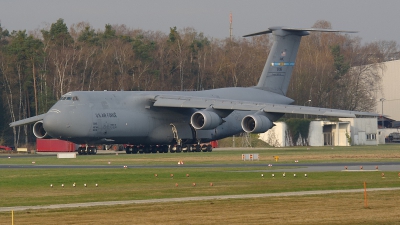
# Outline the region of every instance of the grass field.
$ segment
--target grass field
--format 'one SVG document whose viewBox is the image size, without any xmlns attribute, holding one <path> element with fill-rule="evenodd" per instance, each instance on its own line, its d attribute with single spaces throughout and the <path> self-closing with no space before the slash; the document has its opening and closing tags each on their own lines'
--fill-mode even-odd
<svg viewBox="0 0 400 225">
<path fill-rule="evenodd" d="M 295 160 L 302 162 L 356 162 L 360 161 L 367 162 L 392 161 L 396 161 L 400 160 L 400 145 L 381 145 L 379 146 L 363 146 L 341 147 L 302 147 L 280 148 L 260 148 L 254 149 L 250 148 L 244 149 L 215 150 L 210 153 L 194 153 L 142 154 L 130 155 L 122 154 L 114 155 L 78 156 L 75 160 L 67 159 L 55 159 L 54 156 L 46 157 L 21 158 L 10 156 L 12 158 L 0 158 L 0 164 L 23 164 L 30 165 L 33 161 L 38 165 L 106 165 L 109 161 L 114 165 L 172 165 L 183 159 L 185 163 L 194 164 L 198 163 L 205 164 L 233 164 L 248 163 L 241 161 L 241 153 L 259 153 L 261 160 L 252 162 L 256 164 L 275 163 L 274 156 L 279 156 L 279 163 L 291 163 Z"/>
<path fill-rule="evenodd" d="M 297 191 L 320 190 L 357 189 L 363 188 L 363 182 L 367 182 L 368 188 L 389 187 L 400 187 L 399 171 L 385 172 L 385 178 L 381 178 L 381 172 L 361 172 L 357 173 L 335 172 L 319 172 L 309 173 L 307 179 L 302 174 L 295 178 L 292 173 L 287 173 L 286 179 L 272 170 L 264 173 L 264 178 L 258 170 L 265 169 L 265 164 L 291 163 L 295 160 L 302 162 L 357 162 L 366 161 L 371 162 L 398 161 L 400 157 L 400 146 L 395 145 L 369 146 L 323 148 L 293 148 L 277 149 L 225 150 L 209 153 L 122 155 L 79 156 L 75 159 L 58 159 L 54 156 L 42 157 L 18 157 L 14 155 L 0 159 L 0 164 L 32 165 L 33 160 L 38 165 L 109 165 L 121 165 L 121 168 L 87 169 L 0 169 L 0 207 L 24 206 L 143 199 L 157 199 L 185 197 L 290 192 Z M 113 206 L 105 206 L 51 210 L 30 210 L 14 212 L 16 224 L 207 224 L 391 224 L 400 224 L 400 191 L 369 192 L 369 207 L 364 209 L 364 195 L 360 193 L 293 197 L 277 197 L 168 203 L 137 204 Z M 252 162 L 241 162 L 241 153 L 259 153 L 261 160 Z M 2 212 L 0 216 L 0 224 L 11 224 L 11 212 Z M 137 165 L 160 166 L 160 168 L 133 168 Z M 161 167 L 174 165 L 181 160 L 186 164 L 181 167 Z M 184 166 L 206 164 L 210 167 L 200 168 Z M 231 167 L 213 167 L 217 164 L 232 165 Z M 253 165 L 250 167 L 235 167 L 236 164 Z M 278 163 L 273 161 L 273 156 L 280 156 Z M 129 165 L 126 170 L 122 165 Z M 276 173 L 275 179 L 270 175 Z M 71 186 L 76 182 L 76 187 Z"/>
</svg>

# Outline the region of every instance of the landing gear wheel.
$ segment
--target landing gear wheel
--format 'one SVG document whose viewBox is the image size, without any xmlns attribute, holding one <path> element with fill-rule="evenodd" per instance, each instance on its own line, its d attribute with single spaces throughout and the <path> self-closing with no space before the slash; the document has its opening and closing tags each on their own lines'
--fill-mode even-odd
<svg viewBox="0 0 400 225">
<path fill-rule="evenodd" d="M 201 150 L 201 146 L 200 145 L 196 145 L 195 148 L 195 152 L 200 152 Z"/>
<path fill-rule="evenodd" d="M 152 146 L 145 146 L 144 149 L 144 153 L 149 154 L 147 153 L 151 153 L 152 149 Z"/>
<path fill-rule="evenodd" d="M 208 152 L 212 152 L 212 146 L 211 145 L 207 145 L 207 149 L 206 147 L 207 151 Z"/>
<path fill-rule="evenodd" d="M 172 145 L 169 147 L 170 154 L 171 153 L 175 153 L 176 151 L 176 147 Z"/>
<path fill-rule="evenodd" d="M 145 153 L 144 152 L 144 146 L 138 146 L 138 152 L 141 154 Z"/>
<path fill-rule="evenodd" d="M 137 146 L 133 146 L 132 148 L 131 146 L 132 154 L 137 154 L 138 152 L 138 147 Z"/>
<path fill-rule="evenodd" d="M 132 147 L 128 147 L 128 146 L 125 148 L 126 154 L 131 154 L 132 152 Z"/>
<path fill-rule="evenodd" d="M 162 147 L 163 153 L 168 153 L 168 149 L 169 149 L 168 145 L 163 145 Z"/>
<path fill-rule="evenodd" d="M 81 147 L 78 148 L 78 153 L 79 155 L 83 155 L 84 153 L 84 149 Z"/>
<path fill-rule="evenodd" d="M 194 148 L 193 149 L 193 145 L 188 145 L 187 148 L 187 152 L 193 152 Z"/>
<path fill-rule="evenodd" d="M 87 154 L 90 155 L 95 155 L 97 152 L 97 148 L 95 147 L 89 147 L 88 150 Z"/>
<path fill-rule="evenodd" d="M 181 145 L 177 145 L 176 148 L 176 152 L 178 153 L 182 152 L 182 146 Z"/>
</svg>

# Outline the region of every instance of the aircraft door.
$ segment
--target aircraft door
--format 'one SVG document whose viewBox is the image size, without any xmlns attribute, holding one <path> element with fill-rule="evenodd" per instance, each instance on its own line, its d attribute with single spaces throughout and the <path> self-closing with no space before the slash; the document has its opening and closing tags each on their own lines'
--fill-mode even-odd
<svg viewBox="0 0 400 225">
<path fill-rule="evenodd" d="M 182 123 L 173 123 L 169 124 L 171 125 L 172 132 L 177 143 L 177 144 L 181 145 L 183 143 L 193 143 L 195 139 L 195 132 L 191 125 L 190 124 Z"/>
</svg>

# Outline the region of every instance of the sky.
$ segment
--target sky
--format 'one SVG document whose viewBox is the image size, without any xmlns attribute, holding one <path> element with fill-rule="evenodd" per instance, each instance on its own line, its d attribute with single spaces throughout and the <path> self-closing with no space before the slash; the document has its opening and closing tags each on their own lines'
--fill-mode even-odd
<svg viewBox="0 0 400 225">
<path fill-rule="evenodd" d="M 359 31 L 359 33 L 351 35 L 359 36 L 364 43 L 383 40 L 388 41 L 395 41 L 400 45 L 400 31 L 399 27 L 400 17 L 400 0 L 394 0 L 196 0 L 76 0 L 62 1 L 58 0 L 0 0 L 0 22 L 2 27 L 9 30 L 24 30 L 31 31 L 45 28 L 62 18 L 68 27 L 79 22 L 88 22 L 94 29 L 104 29 L 105 24 L 123 24 L 132 29 L 141 29 L 169 33 L 169 28 L 176 26 L 178 30 L 187 27 L 192 27 L 198 32 L 202 32 L 208 37 L 223 39 L 229 37 L 229 15 L 232 11 L 233 21 L 233 35 L 239 37 L 247 34 L 266 30 L 273 26 L 285 26 L 299 28 L 310 28 L 317 20 L 324 20 L 329 21 L 334 29 Z"/>
</svg>

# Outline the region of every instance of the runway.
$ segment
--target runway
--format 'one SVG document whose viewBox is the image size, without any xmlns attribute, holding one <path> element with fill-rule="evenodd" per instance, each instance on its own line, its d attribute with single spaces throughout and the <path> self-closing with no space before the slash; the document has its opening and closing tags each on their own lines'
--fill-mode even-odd
<svg viewBox="0 0 400 225">
<path fill-rule="evenodd" d="M 398 171 L 400 172 L 400 162 L 354 162 L 352 163 L 288 163 L 266 164 L 201 164 L 169 165 L 125 165 L 129 168 L 169 168 L 249 168 L 248 171 L 239 171 L 242 172 L 318 172 L 341 171 L 353 172 L 356 171 Z M 28 164 L 21 165 L 15 164 L 1 164 L 0 169 L 113 169 L 124 168 L 124 165 L 50 165 Z M 251 168 L 257 168 L 257 170 L 250 169 Z M 363 169 L 360 169 L 362 165 Z"/>
</svg>

